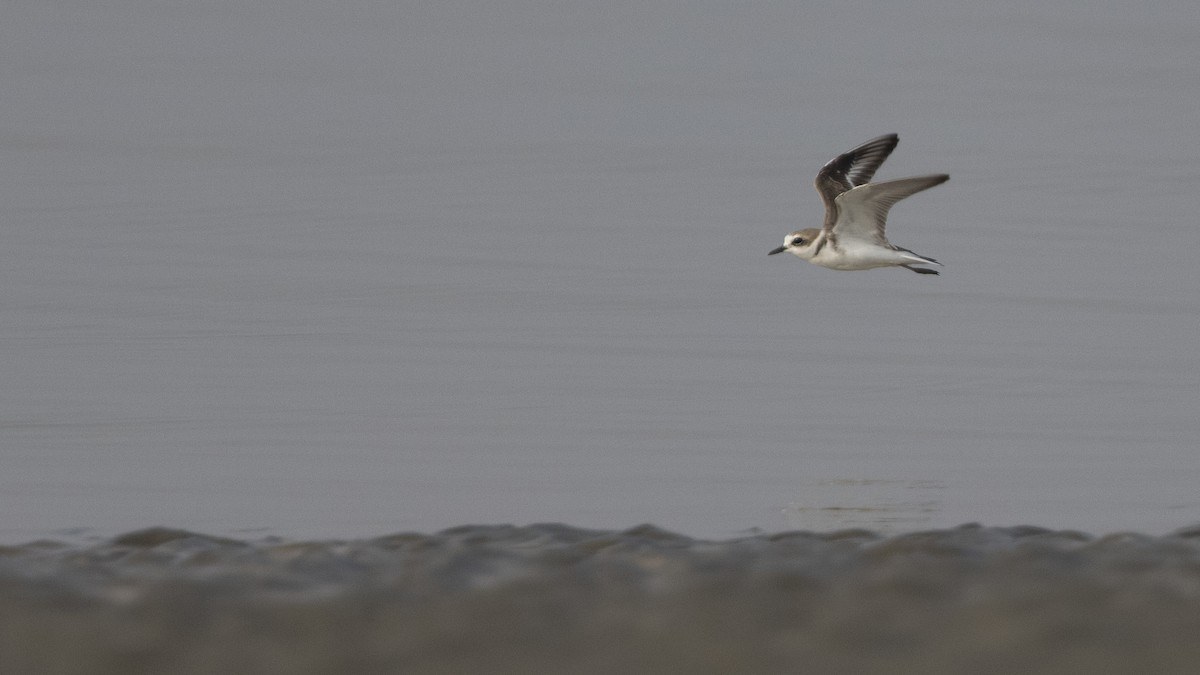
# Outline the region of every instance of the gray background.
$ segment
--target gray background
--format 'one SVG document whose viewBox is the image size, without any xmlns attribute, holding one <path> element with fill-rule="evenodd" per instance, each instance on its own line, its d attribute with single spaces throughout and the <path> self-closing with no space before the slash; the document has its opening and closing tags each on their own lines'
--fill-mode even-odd
<svg viewBox="0 0 1200 675">
<path fill-rule="evenodd" d="M 649 522 L 699 536 L 727 536 L 747 528 L 934 527 L 965 522 L 1162 531 L 1200 520 L 1197 196 L 1200 173 L 1200 54 L 1194 2 L 749 3 L 689 2 L 4 2 L 0 30 L 0 539 L 103 534 L 157 524 L 215 532 L 347 537 L 470 523 L 551 521 L 610 528 Z M 767 253 L 791 230 L 821 222 L 812 174 L 833 155 L 887 131 L 903 139 L 879 178 L 948 171 L 952 181 L 895 207 L 889 230 L 893 241 L 947 263 L 941 278 L 892 269 L 842 274 Z"/>
</svg>

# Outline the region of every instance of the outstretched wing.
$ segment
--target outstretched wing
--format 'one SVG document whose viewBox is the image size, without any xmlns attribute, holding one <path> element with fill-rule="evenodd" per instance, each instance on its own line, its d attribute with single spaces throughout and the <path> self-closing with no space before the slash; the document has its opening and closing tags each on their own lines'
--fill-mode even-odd
<svg viewBox="0 0 1200 675">
<path fill-rule="evenodd" d="M 885 235 L 886 221 L 889 210 L 895 203 L 916 193 L 943 183 L 950 178 L 945 174 L 935 174 L 862 185 L 843 192 L 836 197 L 837 216 L 831 227 L 832 236 L 840 240 L 855 239 L 864 240 L 882 245 L 889 246 Z"/>
<path fill-rule="evenodd" d="M 836 210 L 835 200 L 841 194 L 856 187 L 867 184 L 885 160 L 898 144 L 898 135 L 888 134 L 871 140 L 831 160 L 819 171 L 815 180 L 815 186 L 826 207 L 826 219 L 825 228 L 829 229 L 836 218 Z"/>
</svg>

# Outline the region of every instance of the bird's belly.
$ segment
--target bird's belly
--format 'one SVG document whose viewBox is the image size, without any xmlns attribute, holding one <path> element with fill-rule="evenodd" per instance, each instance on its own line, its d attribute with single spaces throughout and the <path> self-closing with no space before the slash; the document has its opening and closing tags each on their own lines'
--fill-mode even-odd
<svg viewBox="0 0 1200 675">
<path fill-rule="evenodd" d="M 811 261 L 821 266 L 837 270 L 863 270 L 881 267 L 892 266 L 912 262 L 903 259 L 892 250 L 878 246 L 868 245 L 850 245 L 835 249 L 827 247 Z"/>
</svg>

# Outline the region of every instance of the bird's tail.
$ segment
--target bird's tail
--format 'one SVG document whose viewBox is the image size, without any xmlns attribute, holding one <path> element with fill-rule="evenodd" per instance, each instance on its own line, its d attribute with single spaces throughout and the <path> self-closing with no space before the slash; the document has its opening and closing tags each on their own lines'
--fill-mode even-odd
<svg viewBox="0 0 1200 675">
<path fill-rule="evenodd" d="M 913 260 L 913 262 L 918 263 L 934 264 L 940 266 L 943 264 L 936 260 L 916 253 L 908 249 L 896 246 L 893 246 L 894 250 L 902 254 L 906 258 Z"/>
</svg>

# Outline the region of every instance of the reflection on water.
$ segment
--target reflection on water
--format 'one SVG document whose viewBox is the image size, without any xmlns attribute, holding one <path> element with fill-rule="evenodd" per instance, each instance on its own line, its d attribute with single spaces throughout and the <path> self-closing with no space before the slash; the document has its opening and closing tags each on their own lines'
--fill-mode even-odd
<svg viewBox="0 0 1200 675">
<path fill-rule="evenodd" d="M 819 480 L 802 486 L 796 491 L 804 497 L 791 502 L 781 511 L 789 528 L 820 531 L 855 528 L 861 528 L 891 534 L 927 526 L 941 507 L 938 492 L 946 487 L 942 481 L 933 480 L 861 479 L 842 478 Z"/>
</svg>

